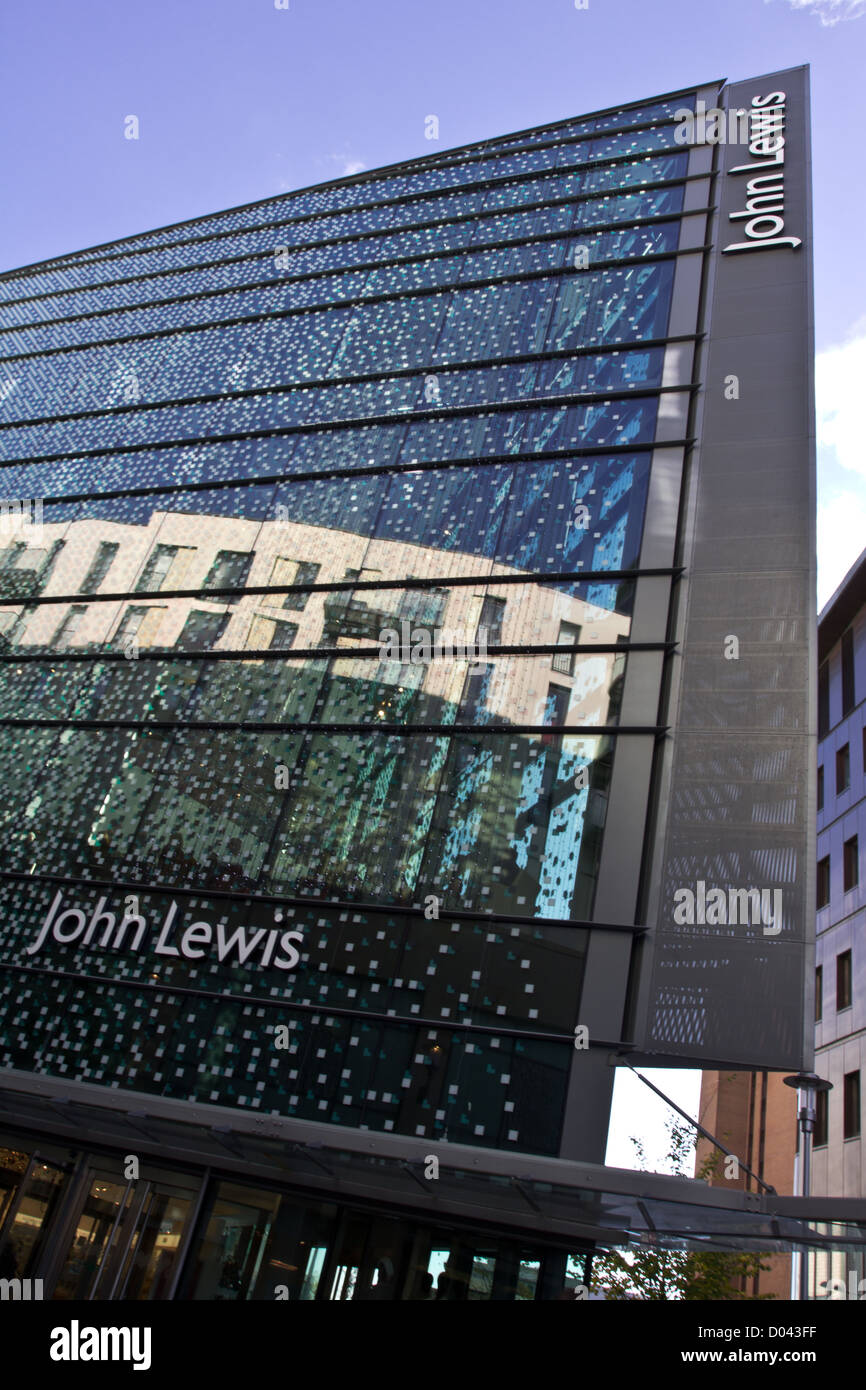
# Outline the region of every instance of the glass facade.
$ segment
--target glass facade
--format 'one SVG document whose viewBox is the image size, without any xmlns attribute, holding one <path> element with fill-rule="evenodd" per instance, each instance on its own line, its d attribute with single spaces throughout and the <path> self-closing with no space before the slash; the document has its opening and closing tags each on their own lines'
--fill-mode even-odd
<svg viewBox="0 0 866 1390">
<path fill-rule="evenodd" d="M 568 1297 L 586 1281 L 587 1255 L 524 1235 L 371 1210 L 359 1205 L 242 1181 L 144 1165 L 131 1182 L 116 1159 L 101 1153 L 60 1148 L 4 1133 L 0 1138 L 0 1279 L 32 1280 L 36 1268 L 43 1268 L 43 1297 L 62 1302 L 153 1301 L 165 1300 L 250 1302 L 315 1301 L 534 1301 Z M 40 1252 L 53 1243 L 56 1255 L 51 1266 L 39 1265 Z"/>
<path fill-rule="evenodd" d="M 698 310 L 684 323 L 682 277 L 703 247 L 709 179 L 674 137 L 673 111 L 694 104 L 694 92 L 430 158 L 96 248 L 0 278 L 0 521 L 0 755 L 4 852 L 0 888 L 0 1062 L 16 1069 L 158 1096 L 454 1143 L 558 1156 L 592 941 L 617 928 L 597 896 L 612 780 L 628 749 L 650 764 L 655 743 L 667 619 L 632 630 L 654 584 L 671 585 L 672 564 L 648 560 L 646 518 L 658 477 L 655 451 L 684 449 Z M 449 1283 L 480 1299 L 502 1275 L 493 1249 L 403 1248 L 384 1220 L 373 1231 L 262 1192 L 224 1184 L 212 1193 L 188 1297 L 255 1298 L 265 1269 L 285 1266 L 293 1298 L 378 1293 L 404 1264 L 420 1290 Z M 127 1262 L 99 1276 L 161 1297 L 193 1196 L 168 1180 L 138 1215 Z M 96 1174 L 59 1276 L 58 1297 L 85 1298 L 123 1188 Z M 507 1255 L 516 1297 L 534 1297 L 538 1256 L 516 1248 Z"/>
</svg>

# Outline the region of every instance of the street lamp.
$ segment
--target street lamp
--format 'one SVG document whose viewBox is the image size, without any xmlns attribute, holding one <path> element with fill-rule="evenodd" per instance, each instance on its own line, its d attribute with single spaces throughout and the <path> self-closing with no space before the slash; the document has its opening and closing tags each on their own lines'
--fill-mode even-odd
<svg viewBox="0 0 866 1390">
<path fill-rule="evenodd" d="M 799 1091 L 801 1096 L 798 1114 L 800 1131 L 803 1137 L 802 1149 L 803 1153 L 801 1185 L 801 1195 L 810 1196 L 810 1179 L 812 1136 L 815 1128 L 816 1114 L 816 1105 L 815 1098 L 818 1092 L 827 1092 L 833 1088 L 833 1084 L 814 1073 L 802 1073 L 784 1077 L 784 1084 Z M 799 1301 L 806 1301 L 808 1297 L 808 1262 L 807 1253 L 805 1249 L 800 1253 L 799 1276 Z"/>
</svg>

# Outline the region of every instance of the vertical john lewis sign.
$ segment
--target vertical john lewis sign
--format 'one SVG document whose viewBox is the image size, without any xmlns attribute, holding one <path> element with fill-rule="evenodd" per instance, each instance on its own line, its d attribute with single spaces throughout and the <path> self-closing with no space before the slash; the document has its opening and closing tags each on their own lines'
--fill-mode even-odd
<svg viewBox="0 0 866 1390">
<path fill-rule="evenodd" d="M 723 255 L 784 247 L 794 250 L 802 246 L 802 237 L 787 235 L 785 218 L 787 95 L 785 91 L 774 90 L 764 95 L 753 95 L 748 110 L 749 162 L 738 164 L 728 170 L 728 176 L 741 176 L 745 183 L 742 199 L 744 207 L 727 215 L 728 223 L 743 222 L 739 229 L 746 238 L 723 246 Z"/>
<path fill-rule="evenodd" d="M 799 68 L 733 85 L 723 92 L 723 105 L 749 111 L 748 142 L 717 145 L 717 210 L 706 260 L 700 378 L 680 523 L 683 576 L 677 609 L 670 700 L 658 782 L 659 808 L 646 906 L 650 958 L 637 1008 L 641 1050 L 669 1063 L 796 1069 L 810 1064 L 811 1030 L 805 1006 L 805 983 L 813 952 L 815 568 L 814 404 L 807 68 Z M 698 882 L 728 897 L 745 889 L 769 895 L 781 906 L 769 934 L 756 922 L 678 912 L 683 891 Z"/>
</svg>

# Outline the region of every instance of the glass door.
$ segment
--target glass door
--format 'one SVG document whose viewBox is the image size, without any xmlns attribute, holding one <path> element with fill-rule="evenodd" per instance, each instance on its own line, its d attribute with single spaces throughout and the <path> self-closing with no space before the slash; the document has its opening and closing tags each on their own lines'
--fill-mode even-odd
<svg viewBox="0 0 866 1390">
<path fill-rule="evenodd" d="M 195 1184 L 186 1187 L 143 1179 L 118 1183 L 116 1175 L 93 1169 L 87 1195 L 76 1220 L 64 1262 L 52 1296 L 57 1300 L 161 1300 L 169 1297 L 183 1239 L 194 1204 Z"/>
<path fill-rule="evenodd" d="M 0 1147 L 0 1278 L 32 1277 L 65 1186 L 67 1175 L 58 1165 L 42 1159 L 36 1152 L 31 1157 L 27 1153 Z"/>
<path fill-rule="evenodd" d="M 53 1298 L 57 1300 L 83 1301 L 94 1297 L 108 1254 L 112 1239 L 121 1227 L 132 1197 L 134 1183 L 118 1183 L 112 1175 L 92 1174 L 88 1192 L 77 1218 L 62 1268 L 54 1289 Z"/>
</svg>

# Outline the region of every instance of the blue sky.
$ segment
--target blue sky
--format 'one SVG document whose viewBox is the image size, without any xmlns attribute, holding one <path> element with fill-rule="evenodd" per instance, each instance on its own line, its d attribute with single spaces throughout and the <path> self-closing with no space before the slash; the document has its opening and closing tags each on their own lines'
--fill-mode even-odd
<svg viewBox="0 0 866 1390">
<path fill-rule="evenodd" d="M 866 373 L 866 303 L 861 246 L 866 218 L 861 92 L 866 63 L 866 0 L 706 0 L 686 6 L 677 0 L 591 0 L 580 10 L 573 0 L 287 0 L 196 0 L 6 0 L 0 20 L 0 115 L 6 194 L 0 214 L 0 271 L 321 181 L 717 78 L 740 79 L 808 62 L 812 70 L 814 224 L 819 462 L 819 603 L 825 602 L 866 543 L 866 461 L 859 410 Z M 613 1131 L 611 1162 L 630 1162 L 627 1140 L 647 1102 L 625 1099 L 640 1083 L 629 1077 L 618 1110 L 628 1128 Z M 439 117 L 440 140 L 425 140 L 425 117 Z M 138 116 L 140 139 L 124 139 L 124 119 Z M 677 1086 L 678 1095 L 694 1096 L 694 1074 Z M 661 1105 L 646 1092 L 653 1115 Z"/>
<path fill-rule="evenodd" d="M 866 369 L 866 300 L 860 244 L 866 219 L 860 91 L 866 64 L 866 0 L 706 0 L 686 6 L 676 0 L 588 0 L 585 10 L 566 0 L 141 0 L 6 0 L 0 19 L 0 114 L 7 194 L 0 216 L 0 271 L 339 176 L 720 77 L 734 80 L 808 62 L 812 70 L 816 324 L 820 448 L 819 603 L 825 602 L 866 543 L 866 466 L 857 405 Z M 124 118 L 138 116 L 140 139 L 124 139 Z M 425 140 L 425 117 L 439 117 L 439 141 Z"/>
</svg>

